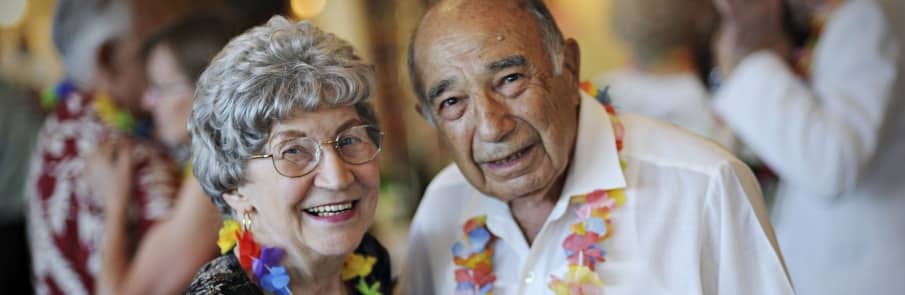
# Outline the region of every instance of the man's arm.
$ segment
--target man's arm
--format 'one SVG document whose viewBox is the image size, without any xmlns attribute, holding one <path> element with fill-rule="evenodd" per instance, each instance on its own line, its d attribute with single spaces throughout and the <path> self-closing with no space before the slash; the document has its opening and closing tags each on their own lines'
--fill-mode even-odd
<svg viewBox="0 0 905 295">
<path fill-rule="evenodd" d="M 715 108 L 722 118 L 783 180 L 821 195 L 834 196 L 854 188 L 862 171 L 873 157 L 888 116 L 887 111 L 893 101 L 893 88 L 896 77 L 897 45 L 890 34 L 883 12 L 871 4 L 863 1 L 848 9 L 841 9 L 828 25 L 815 56 L 811 86 L 799 79 L 781 57 L 769 51 L 761 51 L 747 56 L 734 70 L 716 97 Z"/>
</svg>

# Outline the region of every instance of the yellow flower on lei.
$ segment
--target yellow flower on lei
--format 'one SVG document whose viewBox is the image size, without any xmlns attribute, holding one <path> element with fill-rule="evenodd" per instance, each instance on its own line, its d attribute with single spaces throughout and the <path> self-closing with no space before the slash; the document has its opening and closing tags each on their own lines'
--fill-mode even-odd
<svg viewBox="0 0 905 295">
<path fill-rule="evenodd" d="M 377 259 L 371 256 L 361 255 L 352 253 L 346 260 L 341 271 L 341 279 L 344 281 L 358 277 L 365 277 L 370 274 Z"/>
<path fill-rule="evenodd" d="M 120 131 L 127 132 L 131 131 L 135 125 L 135 120 L 130 113 L 117 107 L 112 98 L 104 92 L 95 93 L 95 98 L 93 105 L 97 115 L 104 123 Z"/>
<path fill-rule="evenodd" d="M 234 220 L 225 220 L 223 225 L 219 231 L 219 238 L 217 244 L 221 250 L 221 254 L 227 253 L 237 242 L 237 232 L 239 231 L 240 227 L 239 223 Z"/>
<path fill-rule="evenodd" d="M 580 294 L 584 295 L 601 294 L 601 288 L 605 285 L 596 273 L 592 271 L 586 266 L 570 265 L 565 279 L 562 279 L 554 277 L 550 283 L 549 287 L 556 295 L 573 295 Z"/>
</svg>

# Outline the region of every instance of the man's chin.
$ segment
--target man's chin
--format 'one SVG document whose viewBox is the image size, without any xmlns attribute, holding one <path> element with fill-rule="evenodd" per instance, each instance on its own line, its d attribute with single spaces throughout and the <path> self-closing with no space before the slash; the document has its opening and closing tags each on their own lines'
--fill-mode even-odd
<svg viewBox="0 0 905 295">
<path fill-rule="evenodd" d="M 545 186 L 538 185 L 534 182 L 526 181 L 517 179 L 513 179 L 508 183 L 494 185 L 492 189 L 484 193 L 490 196 L 506 202 L 522 199 L 527 199 L 538 198 L 546 192 Z"/>
</svg>

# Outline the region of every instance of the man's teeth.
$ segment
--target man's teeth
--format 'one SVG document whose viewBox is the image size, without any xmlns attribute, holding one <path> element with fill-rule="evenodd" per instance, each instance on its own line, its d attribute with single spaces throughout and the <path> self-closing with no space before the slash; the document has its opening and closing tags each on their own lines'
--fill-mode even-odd
<svg viewBox="0 0 905 295">
<path fill-rule="evenodd" d="M 319 206 L 306 209 L 305 210 L 307 213 L 323 217 L 325 217 L 337 215 L 349 210 L 353 207 L 353 202 L 350 202 L 338 204 L 328 205 Z"/>
<path fill-rule="evenodd" d="M 523 155 L 525 151 L 523 150 L 522 150 L 507 157 L 503 159 L 492 162 L 495 164 L 505 164 L 509 162 L 513 161 L 519 158 Z"/>
</svg>

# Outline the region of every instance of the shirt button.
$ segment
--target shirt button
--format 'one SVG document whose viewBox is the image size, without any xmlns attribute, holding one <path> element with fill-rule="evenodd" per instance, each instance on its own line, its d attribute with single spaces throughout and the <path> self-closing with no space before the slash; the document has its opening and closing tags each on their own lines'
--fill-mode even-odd
<svg viewBox="0 0 905 295">
<path fill-rule="evenodd" d="M 534 274 L 533 272 L 529 272 L 524 278 L 524 283 L 526 284 L 530 284 L 533 282 L 534 278 Z"/>
</svg>

